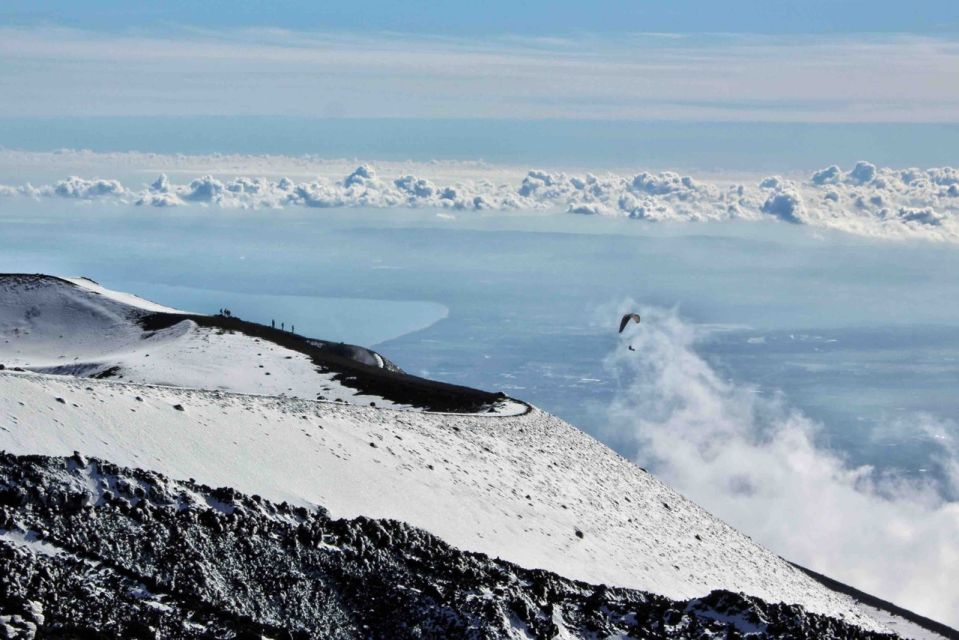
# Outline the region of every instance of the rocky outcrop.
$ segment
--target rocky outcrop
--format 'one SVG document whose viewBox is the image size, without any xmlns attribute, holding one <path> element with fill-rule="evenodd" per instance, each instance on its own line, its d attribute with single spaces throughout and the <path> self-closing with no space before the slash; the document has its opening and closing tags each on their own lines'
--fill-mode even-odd
<svg viewBox="0 0 959 640">
<path fill-rule="evenodd" d="M 433 535 L 400 522 L 365 518 L 332 520 L 323 508 L 309 510 L 241 494 L 229 488 L 212 489 L 192 482 L 177 482 L 151 472 L 120 468 L 102 460 L 0 455 L 0 637 L 137 637 L 412 638 L 605 637 L 611 635 L 640 638 L 887 638 L 825 616 L 724 591 L 682 602 L 645 592 L 585 584 L 451 547 Z"/>
</svg>

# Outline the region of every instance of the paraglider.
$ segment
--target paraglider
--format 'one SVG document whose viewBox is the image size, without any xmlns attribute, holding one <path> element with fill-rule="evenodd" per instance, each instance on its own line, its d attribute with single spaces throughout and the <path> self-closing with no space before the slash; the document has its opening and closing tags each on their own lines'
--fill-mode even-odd
<svg viewBox="0 0 959 640">
<path fill-rule="evenodd" d="M 627 313 L 622 317 L 619 328 L 619 333 L 623 332 L 630 321 L 635 321 L 636 323 L 640 323 L 640 315 L 636 313 Z"/>
</svg>

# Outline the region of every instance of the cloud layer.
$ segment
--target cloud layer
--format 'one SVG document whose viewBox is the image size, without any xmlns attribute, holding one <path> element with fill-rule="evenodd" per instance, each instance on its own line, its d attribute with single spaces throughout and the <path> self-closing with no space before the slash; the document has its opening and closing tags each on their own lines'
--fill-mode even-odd
<svg viewBox="0 0 959 640">
<path fill-rule="evenodd" d="M 372 165 L 362 164 L 340 178 L 322 177 L 301 181 L 284 178 L 203 175 L 185 182 L 175 182 L 163 174 L 150 184 L 134 187 L 113 179 L 70 177 L 48 185 L 0 185 L 0 195 L 110 202 L 159 207 L 198 205 L 236 209 L 301 207 L 433 208 L 465 211 L 488 210 L 551 210 L 577 214 L 621 217 L 650 222 L 690 222 L 776 219 L 793 224 L 834 229 L 861 235 L 891 238 L 918 238 L 959 243 L 959 169 L 948 167 L 924 169 L 880 168 L 863 161 L 845 170 L 837 166 L 826 167 L 801 180 L 770 176 L 752 183 L 697 179 L 671 172 L 597 175 L 529 170 L 520 181 L 505 181 L 501 173 L 477 171 L 469 178 L 435 178 L 409 174 L 382 176 Z"/>
<path fill-rule="evenodd" d="M 624 343 L 606 358 L 604 365 L 621 387 L 609 410 L 608 436 L 631 447 L 638 461 L 694 500 L 784 557 L 945 623 L 959 625 L 959 590 L 954 586 L 959 564 L 954 542 L 959 538 L 959 503 L 946 501 L 935 484 L 876 472 L 871 467 L 852 467 L 837 454 L 817 445 L 818 424 L 776 399 L 765 399 L 754 388 L 735 385 L 722 378 L 694 351 L 698 331 L 669 310 L 643 308 L 643 323 L 631 328 L 623 337 L 636 351 L 628 351 Z M 898 428 L 911 433 L 923 431 L 942 446 L 937 463 L 952 492 L 959 488 L 959 448 L 947 435 L 956 425 L 944 425 L 929 416 L 918 415 Z M 621 310 L 637 309 L 632 302 L 621 305 Z"/>
<path fill-rule="evenodd" d="M 0 27 L 0 85 L 18 88 L 0 95 L 0 116 L 222 115 L 226 114 L 430 118 L 549 118 L 724 121 L 833 122 L 955 122 L 959 112 L 959 86 L 947 81 L 959 68 L 959 47 L 954 37 L 893 35 L 767 36 L 755 34 L 669 34 L 589 35 L 555 38 L 492 37 L 478 38 L 381 33 L 362 35 L 263 29 L 152 29 L 131 34 L 69 29 Z"/>
</svg>

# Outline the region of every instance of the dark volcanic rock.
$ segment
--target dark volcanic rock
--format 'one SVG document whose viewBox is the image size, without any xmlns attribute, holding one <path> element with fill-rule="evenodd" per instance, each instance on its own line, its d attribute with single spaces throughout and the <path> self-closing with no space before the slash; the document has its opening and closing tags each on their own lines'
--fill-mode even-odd
<svg viewBox="0 0 959 640">
<path fill-rule="evenodd" d="M 367 519 L 332 520 L 323 508 L 309 510 L 246 496 L 228 488 L 214 489 L 188 482 L 176 482 L 152 472 L 122 469 L 104 461 L 0 454 L 0 637 L 270 638 L 552 638 L 562 631 L 580 637 L 620 636 L 649 639 L 788 638 L 795 639 L 882 638 L 841 621 L 722 590 L 685 602 L 638 591 L 595 586 L 458 550 L 426 532 L 396 521 Z"/>
</svg>

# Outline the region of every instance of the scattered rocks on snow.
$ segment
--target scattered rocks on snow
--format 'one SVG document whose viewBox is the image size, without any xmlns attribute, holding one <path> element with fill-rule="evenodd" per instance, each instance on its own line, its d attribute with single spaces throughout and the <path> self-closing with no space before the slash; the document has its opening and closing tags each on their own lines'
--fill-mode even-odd
<svg viewBox="0 0 959 640">
<path fill-rule="evenodd" d="M 333 520 L 322 507 L 312 511 L 225 489 L 173 481 L 153 472 L 123 469 L 108 462 L 90 459 L 86 468 L 70 465 L 68 459 L 0 454 L 0 495 L 7 497 L 0 507 L 0 526 L 9 527 L 15 522 L 21 538 L 0 537 L 0 633 L 19 638 L 47 637 L 308 638 L 504 638 L 523 630 L 525 638 L 606 637 L 706 640 L 726 638 L 821 640 L 894 638 L 863 630 L 844 621 L 810 613 L 796 605 L 774 604 L 723 590 L 683 602 L 636 590 L 595 586 L 453 548 L 429 533 L 397 521 L 364 518 Z M 43 549 L 17 540 L 42 540 Z"/>
</svg>

